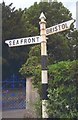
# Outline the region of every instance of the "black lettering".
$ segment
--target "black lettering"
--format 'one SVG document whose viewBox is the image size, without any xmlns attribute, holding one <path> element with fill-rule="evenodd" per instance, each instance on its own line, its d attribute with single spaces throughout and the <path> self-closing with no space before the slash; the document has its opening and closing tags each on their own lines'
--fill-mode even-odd
<svg viewBox="0 0 78 120">
<path fill-rule="evenodd" d="M 59 30 L 61 30 L 61 26 L 59 25 L 58 24 Z"/>
<path fill-rule="evenodd" d="M 65 24 L 62 24 L 62 29 L 65 29 Z"/>
<path fill-rule="evenodd" d="M 13 40 L 13 45 L 15 45 L 15 40 Z"/>
<path fill-rule="evenodd" d="M 16 44 L 19 44 L 19 40 L 17 40 Z"/>
<path fill-rule="evenodd" d="M 28 43 L 32 42 L 31 41 L 30 37 L 28 40 Z"/>
<path fill-rule="evenodd" d="M 35 42 L 35 38 L 32 38 L 32 43 Z"/>
<path fill-rule="evenodd" d="M 37 37 L 37 43 L 39 41 L 39 37 Z"/>
<path fill-rule="evenodd" d="M 27 39 L 24 39 L 24 44 L 27 43 Z"/>
<path fill-rule="evenodd" d="M 52 28 L 50 28 L 50 32 L 52 32 Z"/>
<path fill-rule="evenodd" d="M 67 23 L 65 23 L 65 27 L 68 28 Z"/>
<path fill-rule="evenodd" d="M 53 33 L 55 30 L 54 31 L 55 27 L 53 27 L 53 28 Z"/>
<path fill-rule="evenodd" d="M 55 27 L 55 31 L 57 31 L 58 30 L 56 25 Z"/>
<path fill-rule="evenodd" d="M 47 29 L 46 32 L 47 35 L 49 33 L 49 29 Z"/>
<path fill-rule="evenodd" d="M 23 40 L 22 38 L 20 42 L 22 45 Z"/>
<path fill-rule="evenodd" d="M 12 41 L 9 41 L 9 45 L 10 47 L 12 43 L 10 42 Z"/>
</svg>

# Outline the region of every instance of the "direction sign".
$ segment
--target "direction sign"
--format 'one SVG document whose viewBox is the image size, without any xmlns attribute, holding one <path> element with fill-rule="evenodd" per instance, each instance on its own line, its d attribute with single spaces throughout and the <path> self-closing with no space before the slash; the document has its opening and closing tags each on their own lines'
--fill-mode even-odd
<svg viewBox="0 0 78 120">
<path fill-rule="evenodd" d="M 7 43 L 9 47 L 13 47 L 18 46 L 27 45 L 34 44 L 41 43 L 41 37 L 39 36 L 35 36 L 33 37 L 29 37 L 16 39 L 8 40 L 5 41 L 6 45 Z"/>
<path fill-rule="evenodd" d="M 56 33 L 67 30 L 68 29 L 70 29 L 70 25 L 74 22 L 74 19 L 67 21 L 54 26 L 50 27 L 46 29 L 46 36 Z"/>
</svg>

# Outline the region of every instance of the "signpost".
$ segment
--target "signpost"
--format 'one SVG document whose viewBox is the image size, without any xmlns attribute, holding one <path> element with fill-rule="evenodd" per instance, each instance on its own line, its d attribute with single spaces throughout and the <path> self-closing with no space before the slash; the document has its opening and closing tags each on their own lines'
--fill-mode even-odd
<svg viewBox="0 0 78 120">
<path fill-rule="evenodd" d="M 67 21 L 54 26 L 50 27 L 46 29 L 46 36 L 57 33 L 63 31 L 68 30 L 66 29 L 70 29 L 70 25 L 74 22 L 74 19 Z"/>
<path fill-rule="evenodd" d="M 42 118 L 48 118 L 48 115 L 46 109 L 47 111 L 46 106 L 47 106 L 48 94 L 47 90 L 48 88 L 48 78 L 47 63 L 47 47 L 46 42 L 47 44 L 46 37 L 46 36 L 59 32 L 69 29 L 71 24 L 75 21 L 73 20 L 72 20 L 62 23 L 46 29 L 46 21 L 45 20 L 46 18 L 43 13 L 41 13 L 40 18 L 41 22 L 40 20 L 40 28 L 41 42 L 41 59 L 42 65 L 41 63 L 42 67 L 42 72 L 41 76 L 42 80 Z"/>
<path fill-rule="evenodd" d="M 9 47 L 21 46 L 26 45 L 36 44 L 41 43 L 41 36 L 35 36 L 31 37 L 21 38 L 10 40 L 6 40 L 5 43 L 8 44 Z M 63 31 L 68 30 L 66 29 L 70 29 L 70 25 L 74 22 L 73 18 L 72 20 L 67 21 L 54 26 L 47 28 L 46 27 L 46 31 L 44 32 L 46 32 L 46 36 L 57 33 Z"/>
<path fill-rule="evenodd" d="M 8 44 L 9 47 L 13 47 L 17 46 L 28 45 L 34 44 L 41 43 L 41 37 L 39 36 L 35 36 L 33 37 L 29 37 L 16 39 L 10 40 L 6 40 L 5 43 Z"/>
<path fill-rule="evenodd" d="M 41 62 L 42 70 L 41 74 L 42 82 L 42 118 L 48 118 L 47 111 L 46 113 L 46 108 L 48 96 L 47 97 L 48 92 L 47 94 L 48 84 L 48 79 L 47 66 L 47 47 L 46 42 L 47 44 L 46 37 L 46 21 L 45 20 L 46 18 L 43 13 L 41 13 L 40 18 L 41 22 L 40 20 L 40 28 L 41 42 Z"/>
<path fill-rule="evenodd" d="M 44 16 L 43 11 L 40 16 L 40 20 L 41 20 L 39 24 L 40 24 L 40 36 L 29 37 L 16 39 L 10 40 L 6 40 L 5 43 L 8 44 L 9 47 L 13 47 L 17 46 L 28 45 L 34 44 L 41 43 L 41 56 L 42 74 L 41 73 L 42 81 L 42 118 L 48 118 L 48 116 L 46 110 L 47 101 L 48 97 L 47 95 L 48 95 L 47 91 L 48 85 L 48 79 L 47 64 L 47 47 L 46 42 L 47 44 L 46 38 L 47 40 L 46 36 L 57 33 L 63 31 L 70 29 L 70 25 L 75 21 L 73 19 L 59 24 L 48 28 L 46 30 L 46 20 L 45 22 L 46 17 Z"/>
</svg>

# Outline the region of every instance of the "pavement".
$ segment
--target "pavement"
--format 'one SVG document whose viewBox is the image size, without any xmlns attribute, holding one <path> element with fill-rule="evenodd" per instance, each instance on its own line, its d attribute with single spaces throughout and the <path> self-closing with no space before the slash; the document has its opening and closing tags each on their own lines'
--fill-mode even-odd
<svg viewBox="0 0 78 120">
<path fill-rule="evenodd" d="M 24 118 L 24 117 L 26 113 L 26 109 L 21 109 L 23 110 L 16 110 L 4 111 L 2 113 L 2 118 Z"/>
</svg>

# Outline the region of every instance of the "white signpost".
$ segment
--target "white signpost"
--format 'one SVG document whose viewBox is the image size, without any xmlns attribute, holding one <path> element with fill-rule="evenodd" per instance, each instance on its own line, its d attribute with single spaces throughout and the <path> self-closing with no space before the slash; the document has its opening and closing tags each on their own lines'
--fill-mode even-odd
<svg viewBox="0 0 78 120">
<path fill-rule="evenodd" d="M 29 37 L 16 39 L 10 40 L 6 40 L 5 43 L 8 44 L 9 47 L 12 47 L 25 45 L 36 44 L 41 43 L 41 37 L 39 36 L 35 36 L 33 37 Z"/>
<path fill-rule="evenodd" d="M 46 67 L 47 67 L 46 65 L 47 61 L 46 63 L 47 59 L 47 47 L 46 42 L 47 44 L 46 40 L 46 36 L 57 33 L 63 31 L 68 30 L 66 29 L 70 29 L 70 25 L 75 22 L 74 21 L 73 19 L 59 24 L 48 28 L 46 28 L 46 22 L 45 20 L 46 18 L 43 13 L 41 13 L 40 18 L 41 22 L 40 20 L 40 32 L 41 36 L 37 36 L 31 37 L 22 38 L 10 40 L 6 40 L 5 43 L 8 44 L 9 47 L 13 47 L 17 46 L 28 45 L 34 44 L 41 43 L 41 55 L 42 59 L 41 57 L 42 61 L 42 88 L 43 86 L 42 91 L 43 96 L 42 99 L 42 118 L 48 118 L 48 116 L 46 112 L 46 106 L 47 96 L 47 92 L 48 78 L 47 71 Z"/>
<path fill-rule="evenodd" d="M 70 29 L 70 25 L 74 22 L 74 19 L 67 21 L 54 26 L 50 27 L 46 29 L 46 36 L 56 33 L 67 30 L 68 29 Z"/>
<path fill-rule="evenodd" d="M 25 45 L 36 44 L 41 43 L 41 36 L 32 36 L 34 37 L 29 37 L 16 39 L 10 40 L 6 40 L 5 43 L 8 44 L 9 47 L 21 46 Z M 54 26 L 47 28 L 46 29 L 46 36 L 57 33 L 63 31 L 64 31 L 70 28 L 70 25 L 74 22 L 73 18 L 72 20 L 67 21 Z"/>
<path fill-rule="evenodd" d="M 46 66 L 47 60 L 47 46 L 46 42 L 47 44 L 46 37 L 46 36 L 56 33 L 69 29 L 71 24 L 75 21 L 73 20 L 72 20 L 65 22 L 62 23 L 51 27 L 46 29 L 46 21 L 45 20 L 46 18 L 43 13 L 41 13 L 40 18 L 41 22 L 40 20 L 40 27 L 41 41 L 41 57 L 42 65 L 41 63 L 42 68 L 41 66 L 42 70 L 42 73 L 41 71 L 42 78 L 41 76 L 42 80 L 42 118 L 48 118 L 47 107 L 48 93 L 47 91 L 48 87 L 48 77 L 47 64 Z"/>
</svg>

